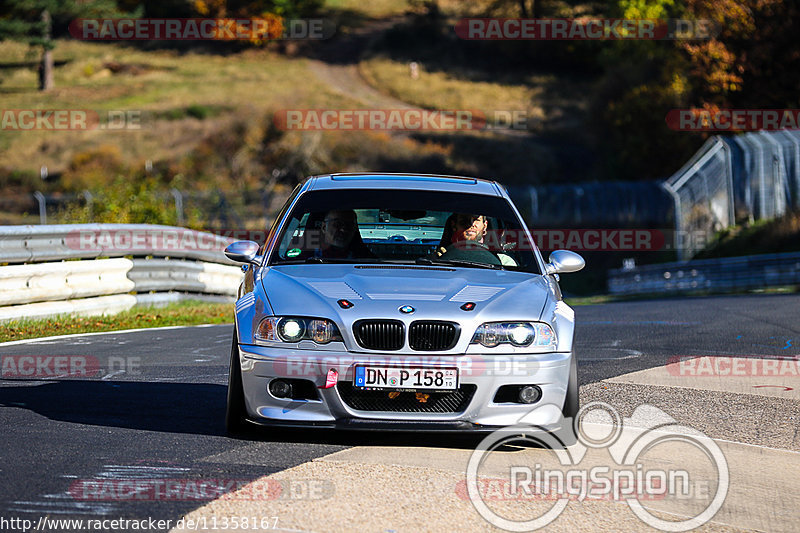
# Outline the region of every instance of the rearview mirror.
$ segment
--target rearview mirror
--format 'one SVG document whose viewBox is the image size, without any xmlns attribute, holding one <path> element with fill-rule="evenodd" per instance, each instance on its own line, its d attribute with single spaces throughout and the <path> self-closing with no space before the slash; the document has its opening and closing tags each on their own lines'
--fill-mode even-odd
<svg viewBox="0 0 800 533">
<path fill-rule="evenodd" d="M 258 255 L 259 245 L 253 241 L 237 241 L 227 246 L 224 251 L 226 257 L 235 262 L 249 264 L 260 265 L 262 257 Z"/>
<path fill-rule="evenodd" d="M 551 253 L 549 257 L 549 263 L 545 265 L 546 269 L 546 274 L 554 274 L 575 272 L 581 270 L 585 265 L 584 259 L 577 253 L 567 250 L 556 250 Z"/>
</svg>

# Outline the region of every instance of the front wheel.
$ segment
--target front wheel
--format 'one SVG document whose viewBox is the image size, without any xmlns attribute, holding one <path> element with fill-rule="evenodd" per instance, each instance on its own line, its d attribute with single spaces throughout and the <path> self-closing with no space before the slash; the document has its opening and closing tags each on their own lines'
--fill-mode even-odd
<svg viewBox="0 0 800 533">
<path fill-rule="evenodd" d="M 232 343 L 227 394 L 227 400 L 225 420 L 225 425 L 227 433 L 233 435 L 238 435 L 244 432 L 246 427 L 245 420 L 246 412 L 240 362 L 239 359 L 237 333 L 234 331 Z"/>
<path fill-rule="evenodd" d="M 562 409 L 562 413 L 564 421 L 564 425 L 556 434 L 561 441 L 566 446 L 570 446 L 578 442 L 575 425 L 579 410 L 579 389 L 576 354 L 573 352 L 571 359 L 570 366 L 569 379 L 567 387 L 567 392 L 564 405 Z"/>
</svg>

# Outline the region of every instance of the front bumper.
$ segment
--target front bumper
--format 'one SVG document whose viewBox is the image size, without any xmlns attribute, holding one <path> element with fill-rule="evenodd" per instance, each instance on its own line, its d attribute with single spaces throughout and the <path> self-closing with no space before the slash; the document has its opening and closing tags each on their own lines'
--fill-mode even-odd
<svg viewBox="0 0 800 533">
<path fill-rule="evenodd" d="M 560 429 L 572 354 L 556 352 L 536 354 L 482 355 L 422 355 L 358 353 L 343 351 L 288 350 L 284 348 L 249 345 L 239 345 L 239 352 L 246 408 L 249 420 L 257 424 L 299 427 L 320 427 L 342 429 L 392 429 L 406 431 L 490 431 L 510 425 L 527 424 L 553 430 Z M 324 388 L 328 371 L 334 368 L 338 373 L 338 381 L 353 384 L 354 367 L 357 363 L 427 368 L 455 367 L 459 369 L 460 386 L 475 386 L 470 399 L 453 412 L 403 412 L 392 410 L 359 410 L 347 404 L 339 387 Z M 277 378 L 310 380 L 317 388 L 317 399 L 295 400 L 274 397 L 268 390 L 269 381 Z M 495 394 L 502 385 L 537 385 L 542 391 L 542 397 L 534 404 L 494 402 Z M 388 397 L 379 406 L 392 405 Z"/>
</svg>

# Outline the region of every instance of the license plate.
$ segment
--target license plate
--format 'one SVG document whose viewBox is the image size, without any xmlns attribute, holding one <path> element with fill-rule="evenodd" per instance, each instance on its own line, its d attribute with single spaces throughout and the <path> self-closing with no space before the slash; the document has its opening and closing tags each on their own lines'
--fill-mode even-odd
<svg viewBox="0 0 800 533">
<path fill-rule="evenodd" d="M 378 366 L 356 366 L 354 383 L 357 388 L 380 390 L 422 390 L 445 391 L 458 389 L 458 368 L 405 368 Z"/>
</svg>

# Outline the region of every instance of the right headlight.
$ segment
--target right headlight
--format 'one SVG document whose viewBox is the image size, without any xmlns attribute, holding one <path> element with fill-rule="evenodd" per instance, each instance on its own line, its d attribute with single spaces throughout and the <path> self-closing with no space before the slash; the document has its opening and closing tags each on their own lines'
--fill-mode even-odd
<svg viewBox="0 0 800 533">
<path fill-rule="evenodd" d="M 266 317 L 261 321 L 255 334 L 255 339 L 263 341 L 295 343 L 304 340 L 311 340 L 318 344 L 326 344 L 333 341 L 343 341 L 342 337 L 335 323 L 330 320 L 322 318 L 296 317 Z"/>
<path fill-rule="evenodd" d="M 555 347 L 557 343 L 556 334 L 549 324 L 541 322 L 491 322 L 485 323 L 478 327 L 472 339 L 471 344 L 480 344 L 488 348 L 493 348 L 501 344 L 510 344 L 517 347 L 533 346 L 538 347 Z"/>
</svg>

